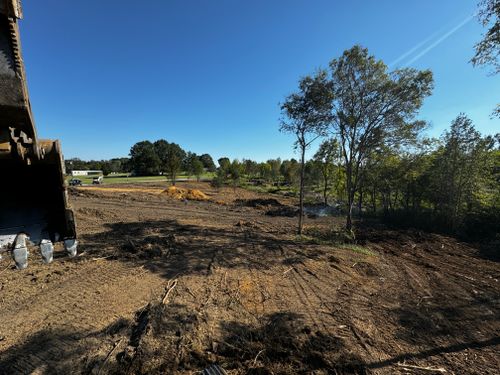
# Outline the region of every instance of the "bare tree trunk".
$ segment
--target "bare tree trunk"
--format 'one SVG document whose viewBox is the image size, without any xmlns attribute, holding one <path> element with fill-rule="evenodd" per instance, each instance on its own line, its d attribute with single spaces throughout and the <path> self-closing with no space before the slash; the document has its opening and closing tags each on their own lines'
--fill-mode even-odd
<svg viewBox="0 0 500 375">
<path fill-rule="evenodd" d="M 346 190 L 348 202 L 346 221 L 346 230 L 348 231 L 352 231 L 352 210 L 354 202 L 354 193 L 352 183 L 352 166 L 348 164 L 346 170 Z"/>
<path fill-rule="evenodd" d="M 348 231 L 352 231 L 352 210 L 354 203 L 354 197 L 349 194 L 348 195 L 348 208 L 346 222 L 346 230 Z"/>
<path fill-rule="evenodd" d="M 371 194 L 372 202 L 372 207 L 373 213 L 376 213 L 376 193 L 375 186 L 372 190 Z"/>
<path fill-rule="evenodd" d="M 360 218 L 362 215 L 362 207 L 363 195 L 363 191 L 361 187 L 359 190 L 358 204 L 359 216 Z"/>
<path fill-rule="evenodd" d="M 302 236 L 303 226 L 303 217 L 304 195 L 304 190 L 305 168 L 305 145 L 301 145 L 301 165 L 300 182 L 299 205 L 299 213 L 298 234 Z"/>
<path fill-rule="evenodd" d="M 324 203 L 326 207 L 328 205 L 328 201 L 327 194 L 329 186 L 328 185 L 328 174 L 325 170 L 324 177 L 324 190 L 323 194 L 324 198 Z"/>
</svg>

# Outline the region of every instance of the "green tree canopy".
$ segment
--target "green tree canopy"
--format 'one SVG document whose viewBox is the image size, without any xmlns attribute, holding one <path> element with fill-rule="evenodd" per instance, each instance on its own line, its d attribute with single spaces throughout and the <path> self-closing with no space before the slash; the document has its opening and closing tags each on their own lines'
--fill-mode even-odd
<svg viewBox="0 0 500 375">
<path fill-rule="evenodd" d="M 141 141 L 132 146 L 130 153 L 130 164 L 133 170 L 136 175 L 156 175 L 159 173 L 161 165 L 161 161 L 157 154 L 155 150 L 155 146 L 149 141 Z"/>
<path fill-rule="evenodd" d="M 424 98 L 431 94 L 433 83 L 432 73 L 427 70 L 423 71 L 407 68 L 388 72 L 387 67 L 382 61 L 369 54 L 367 49 L 360 46 L 355 46 L 345 51 L 341 57 L 330 62 L 331 81 L 330 85 L 332 92 L 331 130 L 339 140 L 346 172 L 346 183 L 348 206 L 346 226 L 349 231 L 352 227 L 352 209 L 355 195 L 359 187 L 361 167 L 371 153 L 378 148 L 389 145 L 397 146 L 414 139 L 423 128 L 425 123 L 413 120 L 423 102 Z"/>
<path fill-rule="evenodd" d="M 206 154 L 202 154 L 199 158 L 202 163 L 203 163 L 203 167 L 207 169 L 207 171 L 212 172 L 213 172 L 217 169 L 216 168 L 215 164 L 212 158 L 209 154 L 205 153 Z"/>
</svg>

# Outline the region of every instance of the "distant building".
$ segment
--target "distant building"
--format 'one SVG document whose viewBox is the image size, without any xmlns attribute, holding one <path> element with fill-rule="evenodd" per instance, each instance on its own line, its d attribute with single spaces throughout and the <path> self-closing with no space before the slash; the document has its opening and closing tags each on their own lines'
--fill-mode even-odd
<svg viewBox="0 0 500 375">
<path fill-rule="evenodd" d="M 75 177 L 76 176 L 86 176 L 97 175 L 101 175 L 103 174 L 102 170 L 75 170 L 71 171 L 71 176 Z"/>
</svg>

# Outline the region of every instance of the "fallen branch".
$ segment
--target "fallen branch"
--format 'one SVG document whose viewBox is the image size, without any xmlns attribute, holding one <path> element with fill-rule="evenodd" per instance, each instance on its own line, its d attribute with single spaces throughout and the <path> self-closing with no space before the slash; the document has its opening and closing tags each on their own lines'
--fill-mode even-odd
<svg viewBox="0 0 500 375">
<path fill-rule="evenodd" d="M 0 273 L 2 273 L 11 267 L 11 264 L 8 264 L 6 267 L 1 270 L 0 269 Z"/>
<path fill-rule="evenodd" d="M 173 289 L 176 287 L 178 281 L 177 282 L 177 279 L 173 280 L 170 280 L 168 283 L 167 288 L 168 288 L 166 293 L 162 300 L 162 304 L 167 304 L 168 302 L 168 298 Z"/>
<path fill-rule="evenodd" d="M 408 369 L 413 369 L 427 371 L 435 372 L 446 373 L 447 371 L 443 368 L 424 367 L 406 364 L 404 363 L 397 363 L 397 366 L 402 367 Z"/>
<path fill-rule="evenodd" d="M 285 271 L 284 271 L 282 276 L 284 277 L 287 273 L 294 269 L 295 268 L 291 267 L 290 268 Z"/>
<path fill-rule="evenodd" d="M 123 338 L 121 339 L 115 343 L 113 348 L 112 349 L 108 354 L 100 367 L 98 372 L 97 375 L 101 374 L 101 372 L 108 360 L 119 345 L 120 345 L 123 340 Z"/>
<path fill-rule="evenodd" d="M 266 349 L 261 349 L 263 350 L 260 350 L 254 359 L 253 364 L 254 368 L 256 365 L 256 363 L 258 358 L 265 350 Z"/>
</svg>

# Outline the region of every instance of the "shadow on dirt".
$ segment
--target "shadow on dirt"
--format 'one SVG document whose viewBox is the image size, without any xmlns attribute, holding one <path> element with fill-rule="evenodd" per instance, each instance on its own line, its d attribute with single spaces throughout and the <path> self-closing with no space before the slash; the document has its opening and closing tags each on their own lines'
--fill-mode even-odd
<svg viewBox="0 0 500 375">
<path fill-rule="evenodd" d="M 249 374 L 265 374 L 314 373 L 351 374 L 367 374 L 362 360 L 348 351 L 342 338 L 329 335 L 319 331 L 313 332 L 311 328 L 304 324 L 300 315 L 289 312 L 280 312 L 265 316 L 257 326 L 252 326 L 236 322 L 223 323 L 222 328 L 226 335 L 219 350 L 219 354 L 224 358 L 228 369 L 245 368 Z"/>
<path fill-rule="evenodd" d="M 347 351 L 341 338 L 326 335 L 320 332 L 314 332 L 302 322 L 300 315 L 289 313 L 276 313 L 264 316 L 256 323 L 251 325 L 238 322 L 221 322 L 218 337 L 214 337 L 208 332 L 200 331 L 203 326 L 203 318 L 187 310 L 185 306 L 173 304 L 167 306 L 157 304 L 149 306 L 147 325 L 140 339 L 135 341 L 132 349 L 117 354 L 117 366 L 113 373 L 153 374 L 162 373 L 197 373 L 214 363 L 235 374 L 285 374 L 310 373 L 318 370 L 322 373 L 349 374 L 366 374 L 365 368 L 361 360 Z"/>
<path fill-rule="evenodd" d="M 479 248 L 478 254 L 484 259 L 496 262 L 500 262 L 500 240 L 490 241 L 492 242 L 482 243 L 476 246 Z"/>
<path fill-rule="evenodd" d="M 70 329 L 47 329 L 37 332 L 31 336 L 21 345 L 13 346 L 0 354 L 0 374 L 70 374 L 75 373 L 92 374 L 101 373 L 101 369 L 108 359 L 108 355 L 113 347 L 113 339 L 115 335 L 124 333 L 130 327 L 130 323 L 122 318 L 100 331 L 94 332 L 83 332 Z"/>
<path fill-rule="evenodd" d="M 440 337 L 444 339 L 451 337 L 462 342 L 472 342 L 481 341 L 485 336 L 481 331 L 490 324 L 498 322 L 498 312 L 500 308 L 500 299 L 495 299 L 483 298 L 469 302 L 465 302 L 454 305 L 448 304 L 444 298 L 437 296 L 432 302 L 424 300 L 418 306 L 406 304 L 390 312 L 394 314 L 399 318 L 399 328 L 396 334 L 396 337 L 412 344 L 427 344 L 430 338 L 434 340 Z"/>
<path fill-rule="evenodd" d="M 240 221 L 231 228 L 223 229 L 180 224 L 173 220 L 106 224 L 109 230 L 101 233 L 83 236 L 81 241 L 80 250 L 94 257 L 104 257 L 110 261 L 133 262 L 134 265 L 142 265 L 147 269 L 169 279 L 183 275 L 196 274 L 210 274 L 214 266 L 221 266 L 229 268 L 238 268 L 267 270 L 278 264 L 297 264 L 308 258 L 315 258 L 319 256 L 317 251 L 306 244 L 280 238 L 256 224 Z M 288 257 L 283 256 L 285 247 L 292 256 Z"/>
<path fill-rule="evenodd" d="M 446 346 L 440 346 L 414 353 L 407 353 L 393 357 L 383 361 L 367 363 L 365 368 L 372 369 L 377 369 L 393 365 L 399 363 L 403 363 L 408 360 L 412 360 L 425 359 L 429 357 L 450 353 L 461 352 L 468 349 L 481 349 L 500 345 L 500 337 L 495 337 L 490 339 L 481 341 L 473 341 Z"/>
</svg>

